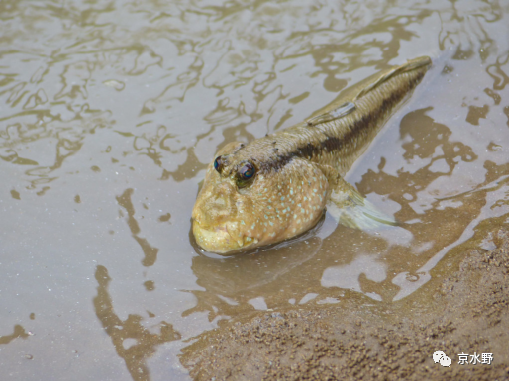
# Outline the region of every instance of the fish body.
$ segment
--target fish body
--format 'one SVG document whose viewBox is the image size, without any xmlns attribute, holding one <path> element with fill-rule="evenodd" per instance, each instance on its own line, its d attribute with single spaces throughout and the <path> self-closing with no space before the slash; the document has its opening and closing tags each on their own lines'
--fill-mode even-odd
<svg viewBox="0 0 509 381">
<path fill-rule="evenodd" d="M 337 101 L 316 113 L 313 117 L 292 127 L 256 140 L 248 144 L 234 142 L 227 145 L 218 152 L 214 161 L 208 166 L 204 183 L 198 195 L 192 214 L 194 236 L 198 245 L 208 251 L 229 255 L 235 252 L 276 243 L 299 235 L 316 225 L 328 205 L 336 207 L 340 212 L 339 222 L 352 227 L 361 227 L 374 223 L 391 223 L 370 206 L 343 177 L 357 157 L 364 151 L 396 107 L 406 98 L 422 79 L 431 63 L 430 57 L 420 57 L 371 77 L 351 89 Z"/>
</svg>

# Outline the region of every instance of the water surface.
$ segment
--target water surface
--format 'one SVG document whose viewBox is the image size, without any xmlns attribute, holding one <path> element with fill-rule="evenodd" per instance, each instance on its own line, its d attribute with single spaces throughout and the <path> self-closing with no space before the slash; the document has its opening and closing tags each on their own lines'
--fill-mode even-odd
<svg viewBox="0 0 509 381">
<path fill-rule="evenodd" d="M 484 225 L 509 223 L 509 75 L 508 6 L 502 1 L 342 1 L 253 1 L 26 1 L 12 0 L 0 2 L 0 164 L 3 177 L 0 183 L 0 365 L 4 379 L 41 380 L 41 375 L 50 380 L 149 380 L 189 378 L 177 354 L 197 336 L 254 310 L 281 309 L 293 305 L 336 303 L 359 296 L 359 303 L 394 303 L 414 293 L 431 280 L 442 259 Z M 377 207 L 401 221 L 400 228 L 374 233 L 336 227 L 329 216 L 304 239 L 249 255 L 221 258 L 197 252 L 190 234 L 190 214 L 205 168 L 217 149 L 234 140 L 246 142 L 299 122 L 333 100 L 341 90 L 378 71 L 421 55 L 430 55 L 435 63 L 411 98 L 393 115 L 386 127 L 346 176 Z M 488 239 L 474 244 L 487 249 L 494 244 Z"/>
</svg>

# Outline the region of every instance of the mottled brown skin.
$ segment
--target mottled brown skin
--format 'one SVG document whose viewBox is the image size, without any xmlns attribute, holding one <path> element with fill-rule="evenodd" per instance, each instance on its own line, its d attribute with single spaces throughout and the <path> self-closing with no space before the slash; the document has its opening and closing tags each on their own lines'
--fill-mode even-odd
<svg viewBox="0 0 509 381">
<path fill-rule="evenodd" d="M 350 95 L 317 112 L 319 123 L 304 122 L 282 131 L 254 141 L 247 145 L 235 142 L 229 144 L 217 153 L 216 157 L 221 156 L 221 166 L 216 171 L 213 161 L 208 167 L 203 187 L 198 196 L 192 215 L 194 236 L 199 246 L 208 251 L 225 254 L 280 242 L 303 233 L 313 227 L 321 217 L 333 192 L 342 192 L 346 183 L 341 178 L 374 137 L 391 113 L 420 82 L 432 61 L 428 57 L 421 57 L 372 77 L 349 91 Z M 330 117 L 343 102 L 349 102 L 355 106 L 353 112 L 338 118 Z M 254 167 L 255 175 L 249 180 L 242 179 L 242 170 L 247 162 Z M 341 197 L 334 197 L 336 204 Z"/>
</svg>

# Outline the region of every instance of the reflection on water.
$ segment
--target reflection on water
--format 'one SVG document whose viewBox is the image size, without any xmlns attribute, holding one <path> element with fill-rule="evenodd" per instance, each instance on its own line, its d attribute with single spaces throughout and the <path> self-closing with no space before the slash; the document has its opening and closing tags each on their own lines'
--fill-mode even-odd
<svg viewBox="0 0 509 381">
<path fill-rule="evenodd" d="M 131 199 L 132 193 L 135 191 L 131 188 L 129 188 L 120 196 L 116 197 L 118 203 L 127 211 L 128 215 L 127 222 L 132 234 L 132 236 L 140 246 L 145 254 L 145 258 L 141 261 L 144 266 L 151 266 L 155 263 L 159 249 L 151 247 L 149 243 L 146 238 L 140 238 L 139 235 L 141 231 L 138 223 L 134 216 L 135 212 L 134 206 Z M 123 214 L 121 210 L 121 215 L 123 218 Z"/>
<path fill-rule="evenodd" d="M 29 337 L 29 335 L 21 325 L 15 325 L 14 327 L 14 331 L 11 335 L 0 336 L 0 344 L 8 344 L 12 341 L 17 338 L 20 338 L 25 339 Z"/>
<path fill-rule="evenodd" d="M 358 292 L 362 292 L 376 300 L 382 300 L 377 292 L 368 292 L 366 283 L 369 279 L 374 283 L 379 283 L 386 279 L 387 276 L 385 267 L 383 263 L 377 263 L 372 256 L 366 255 L 358 255 L 353 261 L 345 265 L 339 266 L 331 266 L 325 269 L 320 283 L 324 287 L 337 287 L 347 289 L 351 289 Z M 364 287 L 360 286 L 362 281 Z"/>
<path fill-rule="evenodd" d="M 131 1 L 7 1 L 0 2 L 0 164 L 3 176 L 0 185 L 0 294 L 1 368 L 6 377 L 37 381 L 42 373 L 52 379 L 186 379 L 176 354 L 194 338 L 225 323 L 261 310 L 329 303 L 392 303 L 420 291 L 458 245 L 468 240 L 484 226 L 508 223 L 509 203 L 509 85 L 508 7 L 505 1 L 420 1 L 340 2 L 300 0 L 279 2 Z M 352 230 L 336 224 L 328 214 L 316 230 L 293 242 L 245 255 L 222 258 L 197 253 L 189 236 L 191 211 L 204 170 L 218 148 L 232 141 L 248 141 L 302 121 L 357 81 L 390 66 L 427 53 L 435 64 L 409 101 L 393 116 L 376 141 L 347 174 L 347 179 L 381 210 L 396 217 L 402 226 L 376 232 Z M 34 354 L 29 366 L 19 365 L 19 353 Z"/>
<path fill-rule="evenodd" d="M 95 273 L 95 277 L 99 285 L 97 289 L 97 295 L 93 301 L 95 312 L 105 331 L 111 339 L 116 351 L 120 357 L 124 359 L 127 367 L 133 379 L 137 381 L 150 380 L 150 371 L 146 363 L 147 359 L 156 351 L 157 346 L 172 341 L 181 339 L 181 335 L 173 329 L 172 325 L 163 321 L 159 324 L 160 334 L 155 334 L 141 324 L 143 318 L 139 315 L 130 313 L 126 320 L 122 320 L 115 314 L 111 297 L 108 292 L 108 287 L 111 280 L 107 270 L 104 266 L 98 265 Z"/>
<path fill-rule="evenodd" d="M 182 314 L 186 316 L 198 311 L 208 312 L 211 322 L 220 313 L 231 317 L 239 313 L 235 310 L 248 308 L 250 301 L 262 295 L 272 295 L 279 284 L 279 279 L 312 258 L 322 246 L 322 240 L 318 237 L 310 237 L 310 238 L 287 245 L 278 250 L 257 251 L 253 254 L 232 256 L 225 258 L 209 257 L 205 255 L 200 255 L 193 258 L 192 269 L 197 279 L 196 283 L 207 291 L 197 290 L 191 291 L 197 299 L 197 305 Z M 218 310 L 218 303 L 222 306 Z M 281 285 L 284 290 L 285 285 Z"/>
</svg>

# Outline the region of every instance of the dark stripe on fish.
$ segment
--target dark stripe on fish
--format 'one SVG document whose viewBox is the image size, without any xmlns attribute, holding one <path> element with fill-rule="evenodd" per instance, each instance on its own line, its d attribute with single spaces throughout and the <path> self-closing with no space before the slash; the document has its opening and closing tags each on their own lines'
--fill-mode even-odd
<svg viewBox="0 0 509 381">
<path fill-rule="evenodd" d="M 345 145 L 354 140 L 365 129 L 372 123 L 376 123 L 388 111 L 392 110 L 407 94 L 409 88 L 412 89 L 421 81 L 425 74 L 424 71 L 409 82 L 408 88 L 400 88 L 396 89 L 388 96 L 384 97 L 381 105 L 367 114 L 360 116 L 354 121 L 349 129 L 341 138 L 326 135 L 325 139 L 314 144 L 309 142 L 300 146 L 294 151 L 283 154 L 276 148 L 277 154 L 273 156 L 266 162 L 263 163 L 257 162 L 258 167 L 263 170 L 273 170 L 277 171 L 281 169 L 295 157 L 299 157 L 311 160 L 324 152 L 334 152 L 343 149 Z M 351 113 L 349 111 L 340 117 L 343 117 Z M 339 118 L 333 118 L 328 121 L 331 121 Z M 367 97 L 367 92 L 362 95 Z M 309 127 L 315 128 L 315 125 Z M 312 119 L 319 118 L 320 116 Z"/>
</svg>

